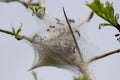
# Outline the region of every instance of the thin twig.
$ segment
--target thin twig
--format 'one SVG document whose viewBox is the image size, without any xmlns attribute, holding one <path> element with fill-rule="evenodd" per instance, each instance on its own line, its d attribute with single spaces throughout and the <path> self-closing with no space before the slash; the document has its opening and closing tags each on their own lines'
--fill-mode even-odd
<svg viewBox="0 0 120 80">
<path fill-rule="evenodd" d="M 34 40 L 23 35 L 18 35 L 19 37 L 15 39 L 20 40 L 24 39 L 30 42 L 34 42 L 32 43 L 40 44 L 36 41 L 34 41 Z M 14 36 L 15 34 L 13 32 L 1 29 L 0 28 L 0 32 L 8 34 Z"/>
<path fill-rule="evenodd" d="M 108 56 L 113 54 L 118 53 L 120 52 L 120 49 L 116 49 L 118 50 L 111 51 L 97 56 L 93 57 L 87 61 L 89 62 L 87 63 L 90 63 L 96 60 L 98 60 Z"/>
<path fill-rule="evenodd" d="M 76 30 L 77 30 L 86 23 L 88 23 L 92 18 L 94 14 L 93 12 L 89 12 L 91 13 L 86 17 L 88 18 L 86 18 L 82 21 L 77 22 L 76 25 Z"/>
<path fill-rule="evenodd" d="M 80 56 L 81 61 L 83 62 L 83 60 L 84 62 L 83 57 L 81 53 L 76 39 L 71 26 L 67 17 L 64 7 L 63 6 L 63 10 L 65 18 L 69 28 L 73 38 L 75 43 L 78 50 L 78 52 Z"/>
<path fill-rule="evenodd" d="M 37 2 L 33 2 L 21 0 L 0 0 L 0 2 L 12 2 L 16 1 L 22 4 L 26 7 L 29 7 L 27 6 L 31 5 L 35 6 L 36 4 L 36 6 L 40 4 Z"/>
</svg>

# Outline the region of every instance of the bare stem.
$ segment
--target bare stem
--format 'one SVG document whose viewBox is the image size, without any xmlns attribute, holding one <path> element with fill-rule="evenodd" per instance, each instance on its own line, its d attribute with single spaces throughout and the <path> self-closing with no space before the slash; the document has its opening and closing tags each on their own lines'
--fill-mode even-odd
<svg viewBox="0 0 120 80">
<path fill-rule="evenodd" d="M 118 53 L 120 52 L 120 49 L 116 49 L 118 50 L 111 51 L 97 56 L 95 56 L 88 60 L 88 63 L 90 63 L 96 60 L 98 60 L 108 56 L 113 54 Z"/>
<path fill-rule="evenodd" d="M 72 30 L 72 28 L 67 17 L 64 7 L 63 6 L 63 10 L 65 17 L 66 20 L 69 28 L 72 35 L 77 48 L 80 56 L 81 61 L 83 62 L 83 60 L 84 62 L 83 57 L 81 53 L 76 39 L 74 34 Z"/>
<path fill-rule="evenodd" d="M 28 5 L 31 5 L 29 4 L 34 5 L 39 5 L 39 3 L 37 2 L 33 2 L 31 3 L 30 1 L 20 0 L 0 0 L 2 2 L 11 2 L 16 1 L 22 4 L 26 7 L 28 7 Z"/>
<path fill-rule="evenodd" d="M 65 17 L 67 23 L 69 28 L 72 35 L 77 48 L 80 56 L 81 62 L 82 63 L 78 63 L 80 69 L 84 76 L 85 75 L 87 78 L 87 80 L 95 80 L 94 74 L 92 73 L 88 67 L 87 63 L 84 61 L 82 54 L 80 51 L 77 41 L 74 34 L 71 26 L 67 17 L 66 13 L 64 9 L 64 8 L 63 6 L 63 10 Z"/>
</svg>

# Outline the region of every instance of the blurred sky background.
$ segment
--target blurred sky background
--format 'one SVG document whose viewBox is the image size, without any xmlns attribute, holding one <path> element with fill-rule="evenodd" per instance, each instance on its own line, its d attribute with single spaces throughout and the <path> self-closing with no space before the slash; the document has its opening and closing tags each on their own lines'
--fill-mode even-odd
<svg viewBox="0 0 120 80">
<path fill-rule="evenodd" d="M 28 71 L 31 66 L 33 62 L 34 56 L 34 52 L 32 46 L 30 46 L 28 42 L 22 41 L 18 41 L 11 36 L 7 35 L 3 33 L 0 33 L 0 80 L 34 80 L 32 74 L 31 76 L 31 71 Z M 120 48 L 120 44 L 116 39 L 114 35 L 119 32 L 114 28 L 110 27 L 105 27 L 100 30 L 98 30 L 99 23 L 106 22 L 97 16 L 95 14 L 94 16 L 90 22 L 82 27 L 83 28 L 81 33 L 85 36 L 85 42 L 83 39 L 84 44 L 82 46 L 82 51 L 86 53 L 85 55 L 88 57 L 102 53 L 114 50 Z M 29 36 L 33 33 L 39 30 L 40 23 L 36 22 L 36 20 L 31 14 L 30 10 L 27 9 L 22 5 L 16 2 L 10 3 L 2 3 L 1 1 L 0 6 L 0 28 L 2 29 L 11 30 L 11 25 L 15 27 L 16 29 L 23 23 L 21 35 L 22 34 Z M 64 6 L 66 10 L 68 18 L 72 18 L 78 20 L 82 20 L 83 19 L 90 13 L 90 9 L 85 5 L 85 0 L 46 0 L 46 3 L 47 7 L 52 15 L 63 20 L 64 16 L 62 11 L 62 7 Z M 93 62 L 90 66 L 96 77 L 96 80 L 120 80 L 120 54 L 115 54 L 100 60 Z M 74 73 L 67 70 L 57 68 L 53 67 L 43 67 L 33 70 L 38 73 L 38 76 L 39 80 L 73 80 L 73 77 L 78 75 Z M 113 5 L 116 13 L 120 13 L 120 1 L 118 0 L 108 0 L 108 1 L 113 2 Z M 107 0 L 102 0 L 100 1 L 105 2 L 107 1 Z M 86 1 L 90 2 L 93 0 L 88 0 Z"/>
</svg>

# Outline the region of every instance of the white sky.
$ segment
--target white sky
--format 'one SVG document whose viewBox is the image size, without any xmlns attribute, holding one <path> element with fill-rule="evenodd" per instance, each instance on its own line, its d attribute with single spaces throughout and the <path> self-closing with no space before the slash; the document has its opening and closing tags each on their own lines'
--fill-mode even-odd
<svg viewBox="0 0 120 80">
<path fill-rule="evenodd" d="M 32 48 L 27 42 L 14 40 L 14 38 L 8 35 L 1 33 L 0 34 L 0 80 L 33 80 L 33 78 L 30 71 L 26 71 L 31 67 L 33 60 L 34 56 L 34 52 Z M 87 34 L 86 38 L 88 42 L 84 42 L 82 46 L 83 51 L 87 53 L 85 55 L 90 57 L 92 54 L 92 56 L 96 54 L 110 51 L 115 49 L 120 48 L 120 43 L 117 42 L 115 37 L 114 36 L 115 33 L 117 33 L 117 30 L 113 28 L 107 27 L 103 28 L 100 30 L 98 30 L 98 26 L 100 22 L 106 22 L 99 18 L 95 15 L 91 22 L 82 27 L 84 29 L 81 31 L 85 32 L 85 36 Z M 33 32 L 38 31 L 39 27 L 34 17 L 32 17 L 28 10 L 21 5 L 22 4 L 14 3 L 10 3 L 8 4 L 4 3 L 0 3 L 0 28 L 8 30 L 11 30 L 11 24 L 16 28 L 20 26 L 21 22 L 23 25 L 22 30 L 22 34 L 24 34 L 28 36 L 30 36 Z M 82 19 L 86 17 L 89 13 L 90 12 L 89 8 L 85 6 L 85 1 L 81 0 L 70 0 L 72 1 L 66 0 L 47 0 L 46 3 L 48 8 L 51 13 L 52 14 L 61 19 L 64 19 L 62 8 L 64 6 L 67 12 L 68 17 L 78 19 Z M 120 78 L 119 73 L 120 75 L 120 69 L 119 71 L 120 65 L 120 54 L 116 54 L 92 63 L 91 68 L 96 76 L 96 80 L 119 80 Z M 41 67 L 43 68 L 35 69 L 36 73 L 37 71 L 39 76 L 39 80 L 73 80 L 73 76 L 75 76 L 75 74 L 66 70 L 50 67 Z M 107 0 L 113 2 L 114 2 L 115 11 L 120 14 L 120 9 L 119 7 L 120 1 L 116 0 Z M 106 0 L 100 0 L 103 1 L 108 1 Z"/>
</svg>

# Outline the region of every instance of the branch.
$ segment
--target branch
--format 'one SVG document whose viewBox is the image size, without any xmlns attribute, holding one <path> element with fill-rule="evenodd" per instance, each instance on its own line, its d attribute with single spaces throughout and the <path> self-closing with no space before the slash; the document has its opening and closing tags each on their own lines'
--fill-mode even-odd
<svg viewBox="0 0 120 80">
<path fill-rule="evenodd" d="M 87 63 L 90 63 L 96 60 L 98 60 L 108 56 L 113 54 L 118 53 L 120 52 L 120 49 L 116 49 L 118 50 L 111 51 L 97 56 L 93 57 L 87 61 L 89 62 Z"/>
<path fill-rule="evenodd" d="M 14 2 L 15 1 L 20 3 L 24 5 L 25 7 L 30 8 L 29 6 L 34 6 L 32 7 L 36 6 L 40 6 L 41 7 L 39 11 L 38 9 L 39 13 L 39 15 L 43 15 L 41 16 L 36 15 L 36 16 L 41 19 L 48 20 L 44 18 L 49 17 L 50 18 L 52 15 L 49 14 L 46 7 L 45 2 L 45 0 L 38 0 L 34 2 L 30 0 L 27 1 L 23 0 L 0 0 L 0 2 Z M 49 20 L 50 20 L 51 19 L 49 19 Z"/>
<path fill-rule="evenodd" d="M 76 39 L 71 26 L 67 17 L 64 7 L 63 6 L 63 10 L 65 18 L 69 28 L 73 38 L 75 43 L 78 50 L 78 52 L 80 56 L 81 61 L 83 62 L 83 60 L 84 62 L 83 57 L 81 53 Z"/>
<path fill-rule="evenodd" d="M 18 0 L 0 0 L 2 2 L 7 2 L 16 1 Z"/>
<path fill-rule="evenodd" d="M 77 30 L 82 26 L 87 23 L 91 20 L 94 14 L 95 13 L 91 12 L 90 13 L 82 22 L 81 20 L 76 23 L 76 30 Z"/>
<path fill-rule="evenodd" d="M 32 43 L 41 44 L 33 39 L 27 37 L 23 35 L 18 35 L 19 37 L 18 38 L 14 37 L 18 40 L 20 40 L 24 39 Z M 14 36 L 16 35 L 11 31 L 7 31 L 7 30 L 0 29 L 0 32 Z"/>
<path fill-rule="evenodd" d="M 37 5 L 35 6 L 40 5 L 40 1 L 39 3 L 37 2 L 32 2 L 29 0 L 30 1 L 20 0 L 0 0 L 0 2 L 14 2 L 15 1 L 20 3 L 26 6 L 27 8 L 29 4 L 30 5 L 34 5 L 32 6 Z"/>
</svg>

